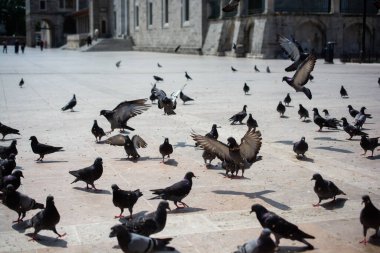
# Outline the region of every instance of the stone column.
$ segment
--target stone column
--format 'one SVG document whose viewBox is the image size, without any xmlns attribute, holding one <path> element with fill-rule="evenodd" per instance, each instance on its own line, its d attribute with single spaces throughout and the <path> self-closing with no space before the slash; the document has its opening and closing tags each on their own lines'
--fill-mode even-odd
<svg viewBox="0 0 380 253">
<path fill-rule="evenodd" d="M 341 13 L 340 12 L 340 0 L 332 0 L 331 3 L 331 9 L 330 13 L 333 14 Z"/>
<path fill-rule="evenodd" d="M 275 0 L 265 0 L 264 3 L 265 5 L 263 14 L 270 14 L 274 13 L 275 5 Z"/>
</svg>

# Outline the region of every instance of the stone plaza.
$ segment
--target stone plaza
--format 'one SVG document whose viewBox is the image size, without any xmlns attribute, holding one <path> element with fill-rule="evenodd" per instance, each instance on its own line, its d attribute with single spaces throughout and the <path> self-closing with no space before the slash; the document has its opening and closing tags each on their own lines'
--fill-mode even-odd
<svg viewBox="0 0 380 253">
<path fill-rule="evenodd" d="M 367 120 L 363 130 L 371 137 L 380 136 L 380 88 L 377 82 L 380 75 L 380 65 L 346 63 L 324 64 L 323 59 L 318 60 L 313 72 L 314 80 L 306 84 L 314 96 L 309 101 L 303 93 L 297 93 L 282 80 L 283 76 L 293 76 L 283 70 L 290 65 L 290 60 L 271 60 L 139 52 L 83 52 L 54 49 L 40 50 L 27 47 L 25 54 L 17 55 L 10 52 L 0 55 L 0 122 L 20 130 L 21 136 L 9 135 L 0 144 L 7 147 L 11 138 L 17 139 L 17 165 L 24 175 L 20 190 L 43 204 L 49 194 L 53 195 L 61 218 L 56 230 L 68 234 L 58 240 L 52 231 L 40 231 L 40 241 L 29 241 L 33 229 L 24 229 L 25 223 L 13 224 L 17 214 L 0 204 L 0 252 L 120 252 L 115 238 L 109 238 L 110 227 L 121 222 L 113 217 L 121 211 L 113 205 L 111 185 L 116 183 L 122 190 L 140 189 L 144 194 L 134 206 L 134 214 L 154 211 L 160 201 L 148 199 L 154 197 L 149 190 L 166 187 L 182 179 L 186 172 L 191 171 L 196 175 L 191 192 L 183 201 L 191 207 L 177 210 L 172 202 L 165 229 L 152 237 L 173 237 L 171 244 L 179 252 L 217 253 L 234 251 L 238 245 L 257 237 L 262 229 L 254 213 L 250 214 L 251 205 L 257 203 L 282 216 L 316 238 L 308 241 L 315 246 L 314 253 L 343 252 L 347 253 L 366 252 L 379 252 L 380 241 L 375 240 L 365 246 L 359 243 L 364 237 L 358 215 L 363 207 L 361 197 L 367 193 L 376 207 L 380 208 L 380 154 L 377 148 L 372 159 L 361 155 L 360 136 L 348 141 L 346 132 L 326 129 L 319 133 L 312 119 L 312 108 L 328 109 L 332 117 L 346 117 L 351 124 L 353 118 L 349 115 L 347 105 L 358 109 L 364 105 L 373 118 Z M 156 85 L 169 95 L 186 85 L 183 92 L 196 101 L 184 104 L 178 99 L 176 115 L 166 116 L 154 103 L 149 110 L 129 120 L 128 125 L 136 129 L 128 135 L 139 134 L 148 144 L 147 148 L 138 150 L 141 156 L 138 161 L 128 160 L 122 147 L 98 144 L 90 131 L 94 120 L 107 132 L 111 126 L 99 112 L 103 109 L 112 109 L 122 101 L 149 97 L 154 74 L 165 79 Z M 247 110 L 257 120 L 262 136 L 261 159 L 245 172 L 245 178 L 228 179 L 216 158 L 208 169 L 203 162 L 201 149 L 196 149 L 190 135 L 192 131 L 202 134 L 209 132 L 213 123 L 219 125 L 219 140 L 225 143 L 228 137 L 233 136 L 239 141 L 248 128 L 244 125 L 230 125 L 229 118 L 243 108 L 247 104 Z M 309 181 L 314 173 L 320 173 L 323 177 L 336 183 L 347 195 L 339 196 L 336 204 L 327 203 L 318 208 L 312 206 L 319 201 L 313 190 L 314 181 Z M 70 184 L 74 178 L 67 171 L 83 168 L 92 164 L 96 157 L 102 157 L 104 170 L 102 177 L 94 183 L 100 192 L 87 191 L 83 182 Z M 64 147 L 65 151 L 47 155 L 42 163 L 35 162 L 38 156 L 31 151 L 29 137 L 35 135 L 41 143 Z M 291 146 L 303 136 L 310 146 L 305 159 L 297 159 Z M 158 147 L 167 136 L 175 149 L 166 164 L 160 163 L 162 159 Z M 278 252 L 299 252 L 305 249 L 303 243 L 282 239 Z M 279 117 L 276 107 L 289 92 L 292 100 L 283 118 Z M 311 121 L 302 123 L 297 113 L 299 103 L 309 110 Z M 70 99 L 74 93 L 79 101 L 74 112 L 60 110 Z M 343 100 L 338 92 L 342 84 L 348 90 L 349 98 Z M 250 87 L 250 95 L 245 95 L 242 88 L 245 81 Z M 25 215 L 27 220 L 39 210 L 32 210 Z M 186 81 L 184 74 L 186 70 L 193 81 Z M 23 89 L 17 85 L 22 77 L 25 82 Z M 260 69 L 259 74 L 253 70 L 254 64 Z M 120 69 L 114 65 L 121 59 Z M 367 238 L 375 232 L 370 228 Z M 231 66 L 239 70 L 232 73 Z M 269 65 L 271 73 L 264 71 Z M 158 69 L 158 61 L 163 67 Z"/>
</svg>

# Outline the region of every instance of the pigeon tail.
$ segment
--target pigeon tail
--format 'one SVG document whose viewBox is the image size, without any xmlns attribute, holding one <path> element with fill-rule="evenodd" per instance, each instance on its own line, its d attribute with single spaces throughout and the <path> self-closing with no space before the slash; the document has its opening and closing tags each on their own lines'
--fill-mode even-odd
<svg viewBox="0 0 380 253">
<path fill-rule="evenodd" d="M 307 238 L 310 239 L 315 239 L 315 237 L 306 233 L 299 229 L 298 229 L 297 233 L 297 237 Z"/>
<path fill-rule="evenodd" d="M 311 89 L 309 89 L 305 87 L 303 87 L 302 90 L 307 97 L 311 100 L 312 98 L 312 94 L 310 90 Z"/>
<path fill-rule="evenodd" d="M 161 239 L 156 239 L 155 241 L 156 245 L 155 243 L 154 248 L 156 250 L 163 249 L 167 249 L 172 248 L 174 251 L 174 248 L 165 246 L 168 244 L 169 244 L 172 239 L 173 238 L 159 238 Z"/>
<path fill-rule="evenodd" d="M 75 177 L 77 178 L 70 184 L 72 184 L 79 181 L 79 179 L 78 179 L 80 176 L 78 171 L 69 171 L 69 173 Z"/>
</svg>

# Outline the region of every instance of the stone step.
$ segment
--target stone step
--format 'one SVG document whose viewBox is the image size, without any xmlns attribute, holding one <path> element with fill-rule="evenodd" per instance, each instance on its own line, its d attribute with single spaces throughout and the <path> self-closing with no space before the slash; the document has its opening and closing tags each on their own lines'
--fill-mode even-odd
<svg viewBox="0 0 380 253">
<path fill-rule="evenodd" d="M 133 49 L 133 42 L 131 38 L 128 38 L 124 39 L 103 39 L 102 41 L 86 50 L 84 51 L 88 52 L 92 52 L 109 51 L 132 51 Z"/>
</svg>

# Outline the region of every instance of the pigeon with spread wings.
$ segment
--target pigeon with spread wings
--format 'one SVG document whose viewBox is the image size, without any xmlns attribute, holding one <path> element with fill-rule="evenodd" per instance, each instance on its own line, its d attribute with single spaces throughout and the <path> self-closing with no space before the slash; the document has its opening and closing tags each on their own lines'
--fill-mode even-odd
<svg viewBox="0 0 380 253">
<path fill-rule="evenodd" d="M 279 35 L 279 41 L 280 45 L 282 48 L 293 62 L 291 65 L 286 68 L 285 67 L 285 71 L 290 72 L 297 70 L 297 69 L 301 64 L 309 55 L 308 53 L 305 53 L 299 43 L 293 39 L 293 41 L 292 41 L 281 35 Z"/>
<path fill-rule="evenodd" d="M 227 139 L 228 143 L 226 144 L 217 140 L 204 136 L 197 134 L 193 132 L 191 136 L 196 143 L 205 150 L 213 153 L 223 162 L 223 166 L 226 170 L 226 177 L 230 171 L 232 176 L 234 172 L 237 174 L 240 169 L 242 170 L 242 177 L 244 177 L 244 172 L 246 168 L 249 168 L 256 159 L 258 153 L 261 147 L 262 141 L 261 135 L 260 131 L 255 131 L 251 130 L 246 132 L 239 146 L 235 138 L 231 137 Z"/>
<path fill-rule="evenodd" d="M 112 110 L 101 110 L 99 115 L 102 115 L 110 122 L 111 126 L 111 133 L 115 128 L 126 129 L 133 131 L 136 130 L 126 125 L 127 121 L 131 118 L 143 113 L 145 111 L 149 109 L 150 105 L 145 104 L 147 100 L 146 98 L 140 99 L 130 101 L 126 101 L 122 102 Z"/>
</svg>

